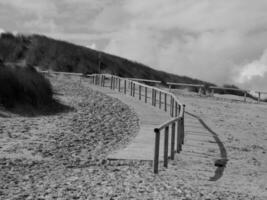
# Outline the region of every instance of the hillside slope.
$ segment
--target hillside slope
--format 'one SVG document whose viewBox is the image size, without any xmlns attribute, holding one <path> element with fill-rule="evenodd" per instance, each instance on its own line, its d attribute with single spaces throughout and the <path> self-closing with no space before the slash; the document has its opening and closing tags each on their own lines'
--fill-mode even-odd
<svg viewBox="0 0 267 200">
<path fill-rule="evenodd" d="M 101 63 L 101 72 L 115 74 L 119 76 L 159 80 L 165 82 L 178 82 L 213 85 L 214 84 L 184 76 L 180 76 L 160 71 L 155 70 L 145 65 L 112 55 L 62 41 L 60 41 L 43 36 L 37 35 L 24 36 L 20 35 L 15 36 L 9 33 L 2 33 L 0 40 L 0 58 L 6 62 L 22 62 L 34 66 L 40 66 L 44 69 L 51 69 L 57 71 L 92 73 L 99 73 L 99 63 Z"/>
</svg>

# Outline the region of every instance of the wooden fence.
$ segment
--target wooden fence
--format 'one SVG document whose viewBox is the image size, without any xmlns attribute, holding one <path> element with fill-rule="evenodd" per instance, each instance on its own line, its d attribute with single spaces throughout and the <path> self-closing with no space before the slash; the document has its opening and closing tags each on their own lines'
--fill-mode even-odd
<svg viewBox="0 0 267 200">
<path fill-rule="evenodd" d="M 172 119 L 160 125 L 154 129 L 155 135 L 154 164 L 154 173 L 158 173 L 159 163 L 160 140 L 162 131 L 164 136 L 163 157 L 163 163 L 164 167 L 168 167 L 169 146 L 170 144 L 170 157 L 173 161 L 175 153 L 180 153 L 182 146 L 184 142 L 184 116 L 185 106 L 179 101 L 175 95 L 164 90 L 154 87 L 143 84 L 126 78 L 122 78 L 117 76 L 105 74 L 93 74 L 91 76 L 93 84 L 105 87 L 109 86 L 111 90 L 116 90 L 123 93 L 137 98 L 145 103 L 148 103 L 155 107 L 157 107 L 162 110 L 169 113 Z M 171 128 L 171 139 L 169 144 L 169 131 Z M 141 78 L 137 80 L 142 81 Z M 175 139 L 176 141 L 176 148 L 175 145 Z"/>
<path fill-rule="evenodd" d="M 163 166 L 168 168 L 168 156 L 170 152 L 170 157 L 173 161 L 175 153 L 180 153 L 182 149 L 182 145 L 184 144 L 184 118 L 185 106 L 179 101 L 175 95 L 164 90 L 137 82 L 136 81 L 108 74 L 96 74 L 84 75 L 76 73 L 69 73 L 41 71 L 43 73 L 48 73 L 69 75 L 73 75 L 83 77 L 90 78 L 92 84 L 103 87 L 108 87 L 111 89 L 139 99 L 139 100 L 158 108 L 164 111 L 169 113 L 172 119 L 160 125 L 154 129 L 155 136 L 154 157 L 153 163 L 154 173 L 158 174 L 159 164 L 159 158 L 160 144 L 161 134 L 164 138 L 163 152 L 164 150 L 163 159 Z M 169 145 L 169 132 L 171 132 L 171 139 Z M 138 81 L 142 81 L 142 79 L 138 79 Z M 171 147 L 169 153 L 169 146 Z M 143 81 L 147 81 L 145 78 Z"/>
</svg>

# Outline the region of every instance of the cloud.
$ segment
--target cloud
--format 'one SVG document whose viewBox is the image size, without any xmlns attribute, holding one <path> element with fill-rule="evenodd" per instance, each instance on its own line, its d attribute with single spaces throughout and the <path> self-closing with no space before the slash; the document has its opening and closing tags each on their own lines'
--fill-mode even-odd
<svg viewBox="0 0 267 200">
<path fill-rule="evenodd" d="M 190 76 L 219 84 L 230 83 L 237 84 L 243 87 L 261 87 L 266 73 L 262 70 L 264 65 L 261 57 L 267 46 L 266 36 L 267 32 L 267 0 L 227 0 L 223 1 L 201 0 L 159 0 L 147 1 L 125 0 L 78 0 L 74 1 L 70 0 L 55 1 L 51 0 L 0 0 L 0 23 L 2 28 L 6 30 L 17 30 L 21 32 L 35 32 L 48 35 L 63 40 L 67 40 L 81 45 L 88 46 L 95 44 L 98 49 L 146 64 L 154 68 L 177 74 Z"/>
<path fill-rule="evenodd" d="M 3 29 L 1 28 L 0 28 L 0 34 L 3 33 L 7 32 Z"/>
<path fill-rule="evenodd" d="M 265 49 L 265 50 L 259 59 L 253 61 L 243 66 L 239 69 L 238 78 L 237 76 L 236 83 L 239 84 L 241 86 L 251 89 L 256 89 L 256 88 L 260 90 L 266 90 L 267 80 L 267 49 Z"/>
<path fill-rule="evenodd" d="M 96 44 L 94 43 L 90 44 L 92 45 L 87 45 L 87 47 L 92 49 L 96 49 Z"/>
<path fill-rule="evenodd" d="M 236 78 L 244 63 L 250 62 L 256 58 L 267 46 L 266 36 L 267 16 L 265 11 L 267 8 L 267 2 L 263 0 L 253 2 L 248 0 L 222 1 L 214 1 L 206 0 L 200 1 L 190 0 L 186 1 L 178 0 L 169 0 L 139 1 L 129 0 L 124 3 L 123 8 L 129 17 L 126 23 L 111 39 L 105 50 L 109 52 L 142 62 L 158 69 L 182 75 L 186 75 L 220 84 L 229 83 L 236 83 Z"/>
</svg>

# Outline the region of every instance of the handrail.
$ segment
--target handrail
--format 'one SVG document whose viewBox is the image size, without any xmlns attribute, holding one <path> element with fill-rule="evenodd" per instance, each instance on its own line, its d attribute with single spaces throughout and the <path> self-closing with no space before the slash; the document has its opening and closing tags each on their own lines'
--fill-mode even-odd
<svg viewBox="0 0 267 200">
<path fill-rule="evenodd" d="M 151 99 L 151 103 L 154 107 L 158 106 L 159 109 L 163 109 L 165 112 L 169 112 L 172 119 L 165 122 L 154 129 L 155 135 L 154 165 L 154 173 L 158 173 L 159 158 L 160 138 L 160 132 L 165 129 L 164 136 L 164 154 L 163 158 L 164 162 L 164 167 L 168 167 L 168 151 L 169 141 L 168 137 L 170 125 L 172 129 L 171 136 L 171 158 L 173 161 L 175 152 L 179 153 L 182 149 L 182 145 L 184 142 L 184 121 L 185 105 L 180 102 L 174 94 L 162 89 L 147 85 L 130 79 L 124 78 L 109 74 L 89 74 L 73 73 L 65 72 L 43 71 L 38 72 L 45 73 L 51 73 L 58 74 L 73 75 L 83 77 L 92 78 L 92 84 L 97 85 L 104 87 L 109 87 L 114 90 L 117 88 L 118 92 L 122 92 L 125 94 L 129 94 L 133 97 L 137 96 L 141 100 L 144 98 L 145 103 L 149 103 Z M 110 78 L 110 84 L 107 86 L 105 81 Z M 174 144 L 176 139 L 176 151 L 175 149 Z M 144 88 L 144 90 L 141 89 Z M 138 94 L 135 93 L 138 92 Z"/>
<path fill-rule="evenodd" d="M 161 83 L 161 81 L 154 80 L 148 79 L 132 78 L 126 78 L 134 81 L 138 81 L 152 83 Z"/>
<path fill-rule="evenodd" d="M 179 154 L 182 149 L 182 144 L 184 144 L 184 119 L 185 105 L 180 102 L 174 94 L 162 89 L 147 85 L 130 79 L 107 74 L 93 74 L 93 84 L 98 85 L 104 87 L 106 78 L 110 78 L 110 83 L 109 87 L 114 90 L 116 89 L 120 92 L 127 94 L 127 92 L 133 97 L 137 96 L 141 100 L 144 98 L 145 103 L 148 103 L 148 99 L 151 100 L 151 104 L 155 107 L 158 106 L 159 109 L 164 109 L 165 112 L 169 111 L 172 119 L 165 122 L 154 129 L 155 135 L 154 164 L 154 173 L 158 174 L 159 159 L 160 137 L 160 132 L 165 129 L 164 136 L 164 153 L 163 157 L 164 163 L 164 167 L 168 167 L 168 151 L 169 141 L 168 137 L 169 131 L 169 127 L 171 127 L 171 150 L 170 152 L 172 161 L 174 159 L 174 155 L 177 151 Z M 175 140 L 176 142 L 176 151 L 175 148 Z M 168 101 L 170 102 L 168 105 Z"/>
</svg>

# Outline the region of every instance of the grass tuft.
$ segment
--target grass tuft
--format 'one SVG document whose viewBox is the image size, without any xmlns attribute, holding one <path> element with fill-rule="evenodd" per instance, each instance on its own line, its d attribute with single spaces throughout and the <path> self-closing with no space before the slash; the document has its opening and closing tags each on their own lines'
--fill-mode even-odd
<svg viewBox="0 0 267 200">
<path fill-rule="evenodd" d="M 60 104 L 53 98 L 53 90 L 51 85 L 49 81 L 41 74 L 37 72 L 34 68 L 29 66 L 25 67 L 20 67 L 15 65 L 7 66 L 0 62 L 0 104 L 4 107 L 9 110 L 14 111 L 19 107 L 21 111 L 22 106 L 31 113 L 27 114 L 33 113 L 38 110 L 47 112 L 52 111 L 59 111 Z"/>
</svg>

